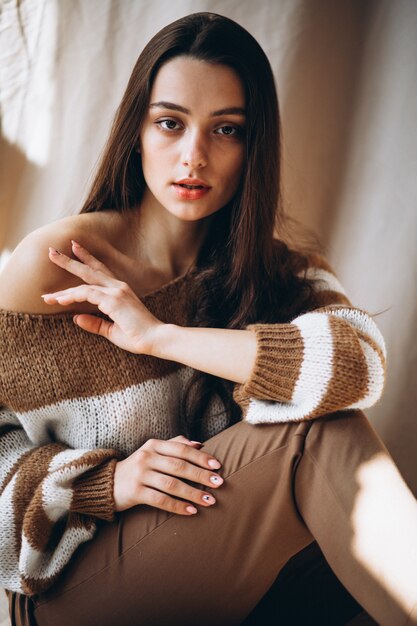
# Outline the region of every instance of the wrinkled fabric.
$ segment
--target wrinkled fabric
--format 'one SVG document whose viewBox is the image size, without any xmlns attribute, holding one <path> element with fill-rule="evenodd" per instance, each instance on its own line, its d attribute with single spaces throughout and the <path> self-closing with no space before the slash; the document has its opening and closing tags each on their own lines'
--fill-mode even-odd
<svg viewBox="0 0 417 626">
<path fill-rule="evenodd" d="M 417 330 L 417 304 L 415 234 L 417 230 L 415 113 L 417 106 L 417 5 L 409 0 L 382 0 L 377 3 L 312 3 L 305 0 L 261 0 L 188 1 L 105 0 L 2 0 L 0 7 L 0 263 L 26 234 L 45 223 L 79 211 L 95 166 L 137 56 L 150 37 L 164 25 L 185 14 L 201 10 L 214 10 L 235 19 L 253 33 L 268 54 L 275 74 L 282 112 L 284 199 L 289 212 L 315 230 L 328 248 L 328 257 L 356 305 L 378 314 L 377 321 L 387 342 L 389 365 L 386 398 L 368 414 L 413 490 L 417 494 L 417 422 L 414 415 L 417 400 L 415 335 Z"/>
</svg>

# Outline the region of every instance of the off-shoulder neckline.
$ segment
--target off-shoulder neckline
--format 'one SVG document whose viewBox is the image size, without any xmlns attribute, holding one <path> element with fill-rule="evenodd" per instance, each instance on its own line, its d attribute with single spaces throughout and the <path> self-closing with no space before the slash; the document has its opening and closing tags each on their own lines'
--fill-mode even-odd
<svg viewBox="0 0 417 626">
<path fill-rule="evenodd" d="M 77 312 L 47 313 L 38 313 L 9 310 L 0 308 L 0 317 L 11 317 L 29 319 L 55 319 L 59 320 L 72 319 Z M 198 268 L 193 268 L 185 273 L 173 279 L 152 291 L 140 296 L 141 301 L 145 302 L 165 293 L 170 291 L 174 287 L 178 287 L 181 283 L 185 283 L 198 272 Z M 98 311 L 95 315 L 106 317 Z"/>
</svg>

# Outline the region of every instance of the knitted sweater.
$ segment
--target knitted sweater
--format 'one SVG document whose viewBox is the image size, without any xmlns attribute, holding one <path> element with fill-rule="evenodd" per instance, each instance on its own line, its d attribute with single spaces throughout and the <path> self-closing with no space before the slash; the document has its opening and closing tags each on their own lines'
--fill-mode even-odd
<svg viewBox="0 0 417 626">
<path fill-rule="evenodd" d="M 125 352 L 101 337 L 86 333 L 73 323 L 71 313 L 45 315 L 0 311 L 0 586 L 29 595 L 41 592 L 53 584 L 79 545 L 94 536 L 97 518 L 110 521 L 114 518 L 113 477 L 117 460 L 131 454 L 149 438 L 167 439 L 179 435 L 178 420 L 181 396 L 193 370 L 175 362 Z M 308 277 L 314 278 L 320 306 L 286 324 L 252 324 L 246 327 L 257 334 L 257 353 L 252 373 L 246 384 L 235 384 L 234 399 L 242 407 L 242 419 L 254 424 L 310 419 L 337 410 L 369 407 L 381 396 L 385 375 L 385 347 L 380 332 L 368 314 L 351 306 L 335 276 L 323 263 L 308 269 Z M 190 273 L 141 298 L 144 303 L 159 320 L 180 325 L 190 325 L 187 316 L 194 293 L 195 273 Z M 214 398 L 208 408 L 204 437 L 213 436 L 227 426 L 227 417 L 219 400 Z"/>
</svg>

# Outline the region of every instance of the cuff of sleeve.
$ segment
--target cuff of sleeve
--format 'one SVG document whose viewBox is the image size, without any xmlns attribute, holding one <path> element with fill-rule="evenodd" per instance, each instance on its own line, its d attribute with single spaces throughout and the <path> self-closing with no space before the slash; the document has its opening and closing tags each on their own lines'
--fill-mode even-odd
<svg viewBox="0 0 417 626">
<path fill-rule="evenodd" d="M 71 506 L 71 511 L 97 517 L 111 522 L 114 518 L 115 507 L 113 494 L 114 482 L 114 475 L 117 459 L 111 459 L 111 460 L 87 472 L 75 481 L 73 488 L 73 496 Z"/>
<path fill-rule="evenodd" d="M 296 325 L 290 324 L 251 324 L 245 329 L 255 332 L 257 340 L 257 351 L 254 366 L 249 378 L 243 386 L 242 391 L 250 397 L 267 400 L 290 402 L 293 396 L 293 391 L 299 376 L 303 359 L 304 343 L 300 331 Z"/>
</svg>

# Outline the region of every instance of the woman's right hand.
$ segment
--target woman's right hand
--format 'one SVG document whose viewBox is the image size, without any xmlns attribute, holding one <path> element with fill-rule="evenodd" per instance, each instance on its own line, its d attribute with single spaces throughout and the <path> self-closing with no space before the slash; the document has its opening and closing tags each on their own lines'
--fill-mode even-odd
<svg viewBox="0 0 417 626">
<path fill-rule="evenodd" d="M 212 494 L 193 487 L 181 479 L 217 488 L 225 481 L 212 470 L 221 467 L 220 462 L 212 456 L 199 449 L 202 444 L 190 441 L 181 435 L 168 440 L 150 439 L 130 456 L 116 463 L 114 479 L 114 498 L 116 511 L 123 511 L 139 504 L 144 504 L 181 515 L 191 515 L 197 512 L 194 504 L 210 506 L 216 501 Z"/>
</svg>

